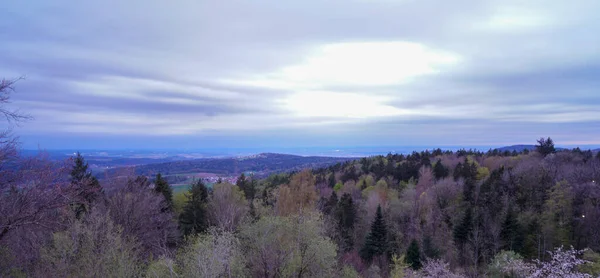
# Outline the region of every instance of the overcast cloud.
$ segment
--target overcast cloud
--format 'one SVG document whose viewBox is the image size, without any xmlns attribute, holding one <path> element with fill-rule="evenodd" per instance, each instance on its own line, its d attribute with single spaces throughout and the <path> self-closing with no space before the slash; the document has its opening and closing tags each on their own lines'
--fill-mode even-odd
<svg viewBox="0 0 600 278">
<path fill-rule="evenodd" d="M 540 136 L 551 136 L 560 144 L 600 144 L 600 7 L 600 2 L 592 0 L 558 1 L 469 1 L 391 0 L 357 1 L 61 1 L 9 1 L 0 9 L 0 77 L 10 78 L 25 75 L 26 79 L 18 83 L 13 105 L 36 118 L 16 129 L 27 147 L 58 148 L 147 148 L 271 146 L 430 145 L 500 145 L 532 142 Z"/>
</svg>

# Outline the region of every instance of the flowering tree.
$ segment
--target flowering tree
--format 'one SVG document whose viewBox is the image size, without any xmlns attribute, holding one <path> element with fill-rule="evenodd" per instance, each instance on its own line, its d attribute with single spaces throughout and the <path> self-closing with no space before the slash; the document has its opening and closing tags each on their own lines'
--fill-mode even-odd
<svg viewBox="0 0 600 278">
<path fill-rule="evenodd" d="M 425 264 L 422 269 L 422 278 L 433 278 L 437 277 L 454 278 L 462 278 L 465 276 L 453 273 L 449 268 L 449 264 L 443 261 L 438 259 L 428 260 Z"/>
<path fill-rule="evenodd" d="M 551 261 L 543 262 L 538 260 L 534 260 L 534 263 L 527 263 L 516 257 L 507 257 L 504 263 L 503 271 L 506 275 L 512 273 L 517 275 L 517 277 L 539 278 L 543 277 L 554 278 L 564 277 L 573 278 L 591 278 L 592 276 L 588 274 L 577 272 L 577 266 L 587 263 L 587 261 L 579 258 L 583 254 L 584 250 L 575 250 L 572 246 L 570 250 L 564 250 L 561 246 L 554 251 L 548 251 L 551 257 Z"/>
<path fill-rule="evenodd" d="M 591 275 L 578 272 L 576 266 L 584 264 L 588 261 L 578 258 L 583 254 L 584 250 L 576 250 L 571 246 L 571 250 L 564 250 L 561 246 L 554 251 L 550 251 L 551 260 L 547 262 L 543 262 L 536 260 L 537 267 L 529 277 L 535 278 L 540 277 L 557 278 L 561 277 L 572 278 L 580 278 L 592 277 Z"/>
</svg>

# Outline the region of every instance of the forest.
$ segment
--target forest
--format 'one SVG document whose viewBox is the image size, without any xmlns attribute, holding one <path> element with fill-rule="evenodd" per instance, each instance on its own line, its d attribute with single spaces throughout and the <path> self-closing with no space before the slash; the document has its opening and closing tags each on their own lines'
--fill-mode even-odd
<svg viewBox="0 0 600 278">
<path fill-rule="evenodd" d="M 194 181 L 188 192 L 174 193 L 162 175 L 146 176 L 129 173 L 98 180 L 92 174 L 83 156 L 79 155 L 62 162 L 51 161 L 42 154 L 35 157 L 20 157 L 18 139 L 7 129 L 0 139 L 0 277 L 464 277 L 599 277 L 600 268 L 600 153 L 578 149 L 557 150 L 551 138 L 540 138 L 534 151 L 463 150 L 453 151 L 436 150 L 361 158 L 322 168 L 277 174 L 261 179 L 241 175 L 235 184 L 223 182 L 207 187 L 202 180 Z M 26 116 L 3 108 L 2 113 L 10 121 L 21 120 Z M 3 80 L 0 101 L 8 101 L 11 84 Z"/>
</svg>

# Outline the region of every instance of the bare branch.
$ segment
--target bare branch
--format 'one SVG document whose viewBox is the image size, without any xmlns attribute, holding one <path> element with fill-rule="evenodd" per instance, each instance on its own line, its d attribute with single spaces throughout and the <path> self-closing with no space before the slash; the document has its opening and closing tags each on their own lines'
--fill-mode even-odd
<svg viewBox="0 0 600 278">
<path fill-rule="evenodd" d="M 28 120 L 32 119 L 33 117 L 27 114 L 22 113 L 18 110 L 11 110 L 5 107 L 5 105 L 10 103 L 10 97 L 14 90 L 14 84 L 20 80 L 24 79 L 24 77 L 18 77 L 20 78 L 10 80 L 6 79 L 0 79 L 0 115 L 6 118 L 7 122 L 12 123 L 17 123 Z"/>
</svg>

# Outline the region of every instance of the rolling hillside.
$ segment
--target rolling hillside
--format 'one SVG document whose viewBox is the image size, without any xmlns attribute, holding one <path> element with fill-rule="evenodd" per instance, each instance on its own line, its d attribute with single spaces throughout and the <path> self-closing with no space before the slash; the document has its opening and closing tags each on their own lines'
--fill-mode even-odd
<svg viewBox="0 0 600 278">
<path fill-rule="evenodd" d="M 327 166 L 354 159 L 352 158 L 322 157 L 314 156 L 300 156 L 283 154 L 267 153 L 263 153 L 257 155 L 234 158 L 220 158 L 198 159 L 150 164 L 137 166 L 135 168 L 135 174 L 150 176 L 160 173 L 164 175 L 171 175 L 195 173 L 209 173 L 226 176 L 237 175 L 243 172 L 251 172 L 258 176 L 265 176 L 272 173 L 290 171 L 306 168 L 315 168 Z M 109 175 L 123 168 L 115 168 L 107 170 Z"/>
</svg>

